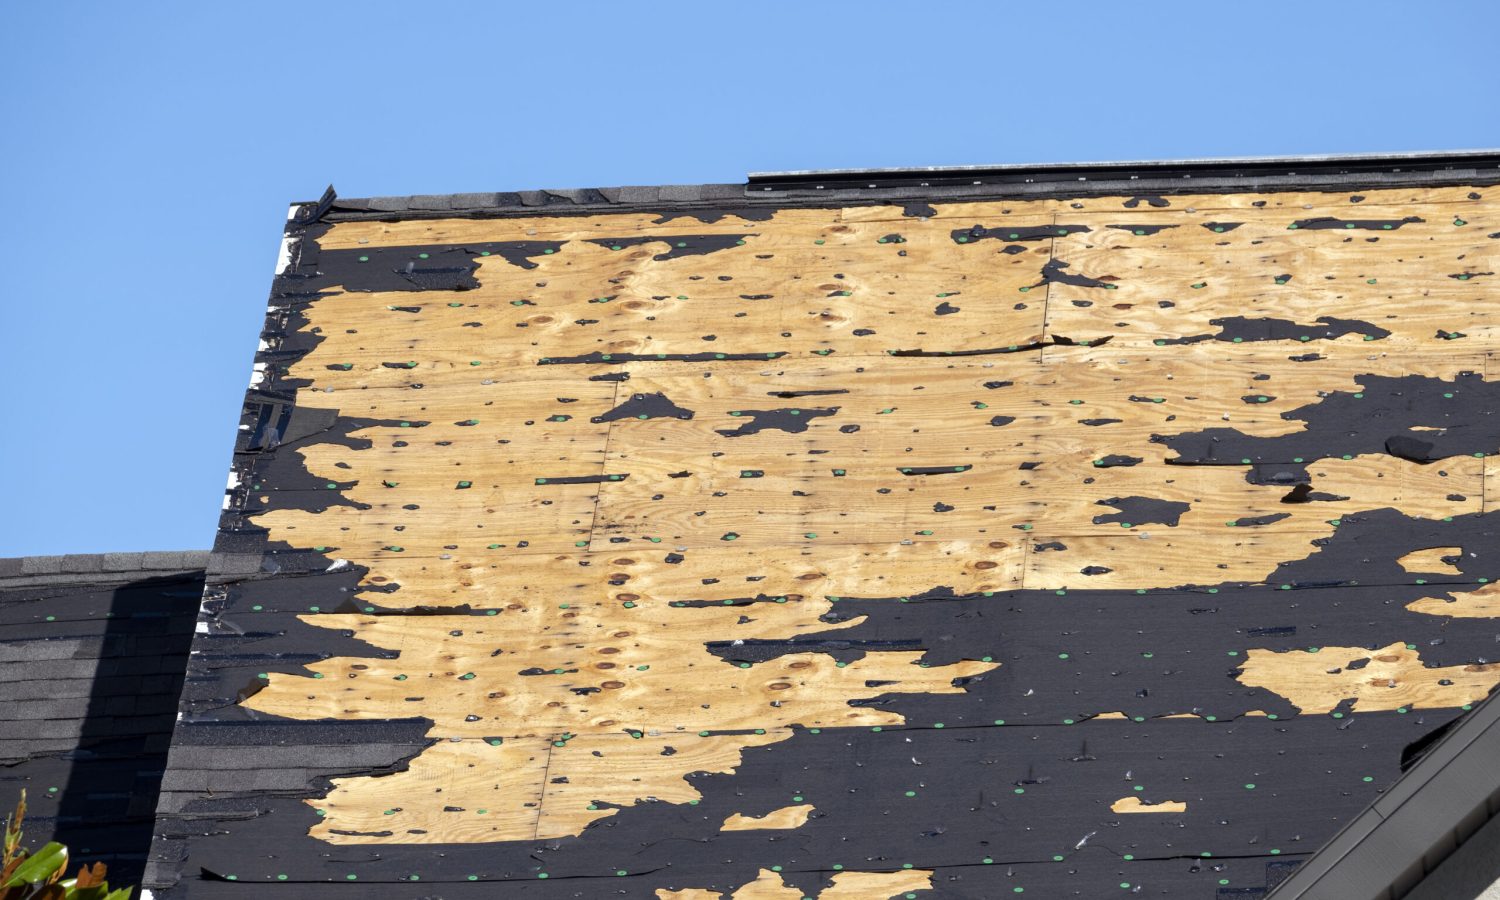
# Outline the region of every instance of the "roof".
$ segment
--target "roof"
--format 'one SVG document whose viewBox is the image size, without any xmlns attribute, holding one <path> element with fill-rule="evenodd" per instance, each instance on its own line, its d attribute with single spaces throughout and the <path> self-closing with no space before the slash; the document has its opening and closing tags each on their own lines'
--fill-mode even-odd
<svg viewBox="0 0 1500 900">
<path fill-rule="evenodd" d="M 412 879 L 442 896 L 652 897 L 1103 896 L 1119 890 L 1178 897 L 1263 895 L 1399 780 L 1403 755 L 1485 697 L 1496 682 L 1494 458 L 1500 447 L 1491 357 L 1500 329 L 1491 299 L 1500 227 L 1492 154 L 950 172 L 767 176 L 741 185 L 319 201 L 293 208 L 241 425 L 164 788 L 149 883 L 160 898 L 341 891 L 356 880 L 363 897 L 410 897 Z"/>
<path fill-rule="evenodd" d="M 105 862 L 115 883 L 139 883 L 150 848 L 158 790 L 163 775 L 197 609 L 202 595 L 206 552 L 166 553 L 152 552 L 0 559 L 0 813 L 8 815 L 21 788 L 28 792 L 25 838 L 32 850 L 53 839 L 69 844 L 76 860 Z"/>
<path fill-rule="evenodd" d="M 1381 797 L 1346 825 L 1272 894 L 1277 900 L 1400 900 L 1451 860 L 1480 875 L 1480 880 L 1466 889 L 1454 883 L 1458 876 L 1448 876 L 1446 889 L 1427 896 L 1459 899 L 1476 897 L 1500 877 L 1494 853 L 1498 837 L 1489 825 L 1500 808 L 1500 774 L 1494 762 L 1500 758 L 1500 704 L 1492 697 L 1461 718 Z M 1459 861 L 1455 852 L 1473 838 L 1480 855 Z"/>
<path fill-rule="evenodd" d="M 204 570 L 210 556 L 207 551 L 146 551 L 0 558 L 0 588 L 16 588 L 58 584 L 67 585 L 106 584 Z"/>
</svg>

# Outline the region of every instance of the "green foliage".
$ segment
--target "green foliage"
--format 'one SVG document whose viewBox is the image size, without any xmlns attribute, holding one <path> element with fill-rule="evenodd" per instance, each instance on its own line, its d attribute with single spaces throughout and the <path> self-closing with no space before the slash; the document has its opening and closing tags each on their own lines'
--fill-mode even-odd
<svg viewBox="0 0 1500 900">
<path fill-rule="evenodd" d="M 106 868 L 103 863 L 82 866 L 73 878 L 64 878 L 70 857 L 67 848 L 61 843 L 51 842 L 32 854 L 21 847 L 22 825 L 26 809 L 24 789 L 15 811 L 6 821 L 0 857 L 0 900 L 130 900 L 134 888 L 110 889 L 105 879 Z"/>
</svg>

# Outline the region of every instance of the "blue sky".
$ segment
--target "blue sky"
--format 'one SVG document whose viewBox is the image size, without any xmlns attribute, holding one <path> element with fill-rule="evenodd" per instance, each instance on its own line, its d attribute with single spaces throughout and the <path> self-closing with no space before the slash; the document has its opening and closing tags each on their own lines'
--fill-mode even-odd
<svg viewBox="0 0 1500 900">
<path fill-rule="evenodd" d="M 1500 146 L 1500 72 L 1492 57 L 1500 5 L 1488 2 L 1030 3 L 502 3 L 266 2 L 249 3 L 9 3 L 0 42 L 0 153 L 8 212 L 0 221 L 8 262 L 0 290 L 7 319 L 0 372 L 10 387 L 0 440 L 0 556 L 209 547 L 288 202 L 316 197 L 330 181 L 346 196 L 740 180 L 750 170 L 1456 149 Z"/>
</svg>

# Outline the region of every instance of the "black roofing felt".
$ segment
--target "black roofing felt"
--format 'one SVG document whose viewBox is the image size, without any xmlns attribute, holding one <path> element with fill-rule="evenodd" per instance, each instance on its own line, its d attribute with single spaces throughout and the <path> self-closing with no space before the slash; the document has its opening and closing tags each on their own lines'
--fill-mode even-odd
<svg viewBox="0 0 1500 900">
<path fill-rule="evenodd" d="M 1500 810 L 1500 698 L 1494 695 L 1458 720 L 1380 798 L 1350 822 L 1272 894 L 1273 900 L 1399 900 L 1479 832 L 1488 838 L 1481 852 L 1497 853 L 1495 829 L 1482 829 Z M 1467 864 L 1494 878 L 1500 876 L 1500 866 Z M 1477 895 L 1453 893 L 1448 900 L 1466 900 Z"/>
</svg>

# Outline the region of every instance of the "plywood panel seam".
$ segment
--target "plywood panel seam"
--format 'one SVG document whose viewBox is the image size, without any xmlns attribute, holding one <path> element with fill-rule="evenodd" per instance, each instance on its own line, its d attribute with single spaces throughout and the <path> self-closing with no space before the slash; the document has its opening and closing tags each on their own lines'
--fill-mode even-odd
<svg viewBox="0 0 1500 900">
<path fill-rule="evenodd" d="M 600 489 L 595 494 L 590 525 L 586 538 L 588 548 L 592 549 L 598 523 L 598 513 L 603 495 L 603 487 L 601 482 Z M 607 475 L 610 457 L 609 453 L 610 441 L 616 427 L 620 427 L 618 422 L 610 422 L 605 434 L 605 440 L 600 462 L 600 475 Z M 611 409 L 619 406 L 620 382 L 616 380 L 613 384 L 613 392 L 611 402 Z"/>
<path fill-rule="evenodd" d="M 542 821 L 548 790 L 551 760 L 555 745 L 552 741 L 548 741 L 542 776 L 537 795 L 537 808 L 533 828 L 533 840 L 539 839 L 540 827 Z"/>
<path fill-rule="evenodd" d="M 1489 489 L 1487 477 L 1490 465 L 1481 465 L 1479 474 L 1480 484 L 1480 516 L 1488 512 L 1488 501 Z M 1486 351 L 1479 360 L 1479 369 L 1485 381 L 1491 381 L 1492 375 L 1493 351 Z"/>
<path fill-rule="evenodd" d="M 1044 290 L 1041 320 L 1040 341 L 1041 345 L 1038 354 L 1038 362 L 1044 366 L 1046 362 L 1047 338 L 1050 332 L 1049 322 L 1050 306 L 1050 298 L 1052 285 L 1049 280 L 1044 286 Z M 1049 238 L 1047 258 L 1044 262 L 1044 266 L 1056 259 L 1056 237 Z M 1055 232 L 1058 221 L 1058 215 L 1054 212 L 1051 223 Z"/>
<path fill-rule="evenodd" d="M 1019 590 L 1026 590 L 1026 576 L 1028 571 L 1033 548 L 1033 540 L 1029 535 L 1021 540 L 1023 558 L 1022 559 L 1020 569 L 1020 579 Z"/>
</svg>

